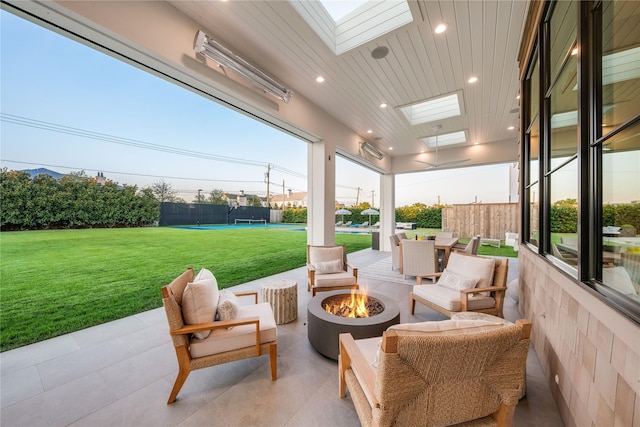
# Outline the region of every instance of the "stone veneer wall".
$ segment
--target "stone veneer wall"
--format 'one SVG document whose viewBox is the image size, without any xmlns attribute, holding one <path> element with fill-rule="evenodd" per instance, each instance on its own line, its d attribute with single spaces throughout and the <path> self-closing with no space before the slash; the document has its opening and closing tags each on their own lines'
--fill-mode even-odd
<svg viewBox="0 0 640 427">
<path fill-rule="evenodd" d="M 582 427 L 597 426 L 618 427 L 640 427 L 640 327 L 611 308 L 538 255 L 521 245 L 519 257 L 520 293 L 519 308 L 524 317 L 533 322 L 532 343 L 549 381 L 551 390 L 566 425 Z"/>
</svg>

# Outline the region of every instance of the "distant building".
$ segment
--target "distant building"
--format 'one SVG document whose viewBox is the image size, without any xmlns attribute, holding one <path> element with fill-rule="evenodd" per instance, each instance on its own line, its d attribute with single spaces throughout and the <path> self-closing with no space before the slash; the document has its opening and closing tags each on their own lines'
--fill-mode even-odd
<svg viewBox="0 0 640 427">
<path fill-rule="evenodd" d="M 65 176 L 65 174 L 63 174 L 44 168 L 37 168 L 35 169 L 29 169 L 18 171 L 21 172 L 25 172 L 29 174 L 31 179 L 35 178 L 36 176 L 44 174 L 44 175 L 48 175 L 57 180 Z"/>
<path fill-rule="evenodd" d="M 100 185 L 104 186 L 106 182 L 106 178 L 105 178 L 103 173 L 101 172 L 97 172 L 96 178 L 96 183 Z"/>
<path fill-rule="evenodd" d="M 278 207 L 282 207 L 283 203 L 285 207 L 291 207 L 298 208 L 307 207 L 308 197 L 308 192 L 295 192 L 289 191 L 283 196 L 282 194 L 278 195 L 271 196 L 270 202 L 273 206 L 274 204 Z"/>
<path fill-rule="evenodd" d="M 45 168 L 37 168 L 35 169 L 29 169 L 18 171 L 21 172 L 25 172 L 29 174 L 31 179 L 32 179 L 39 175 L 46 175 L 50 176 L 55 179 L 58 180 L 67 175 L 68 174 L 64 174 Z M 104 186 L 107 180 L 107 179 L 102 172 L 97 172 L 95 179 L 97 184 Z M 120 184 L 118 187 L 121 188 Z"/>
</svg>

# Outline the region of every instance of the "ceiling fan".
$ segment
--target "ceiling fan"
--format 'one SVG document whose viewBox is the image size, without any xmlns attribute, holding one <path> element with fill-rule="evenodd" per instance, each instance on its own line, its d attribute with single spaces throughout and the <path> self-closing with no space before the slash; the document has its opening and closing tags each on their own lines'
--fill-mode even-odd
<svg viewBox="0 0 640 427">
<path fill-rule="evenodd" d="M 432 169 L 455 164 L 466 162 L 472 159 L 465 159 L 445 162 L 439 163 L 438 160 L 438 136 L 439 130 L 443 127 L 440 125 L 434 125 L 432 129 L 436 132 L 435 149 L 435 162 L 424 162 L 416 159 L 416 162 L 428 165 L 427 169 Z"/>
</svg>

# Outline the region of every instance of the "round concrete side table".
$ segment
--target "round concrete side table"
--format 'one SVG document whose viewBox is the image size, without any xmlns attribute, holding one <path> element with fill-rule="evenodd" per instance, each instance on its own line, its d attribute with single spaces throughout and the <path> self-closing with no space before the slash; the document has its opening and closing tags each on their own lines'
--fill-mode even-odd
<svg viewBox="0 0 640 427">
<path fill-rule="evenodd" d="M 263 302 L 267 302 L 271 305 L 277 325 L 291 322 L 297 319 L 298 306 L 297 289 L 297 282 L 293 280 L 283 279 L 278 280 L 273 280 L 266 282 L 261 285 L 261 298 Z"/>
</svg>

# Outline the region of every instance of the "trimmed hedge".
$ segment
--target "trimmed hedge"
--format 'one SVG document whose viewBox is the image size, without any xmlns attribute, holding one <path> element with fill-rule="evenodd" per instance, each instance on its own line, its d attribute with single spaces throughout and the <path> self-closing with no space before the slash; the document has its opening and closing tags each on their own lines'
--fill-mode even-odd
<svg viewBox="0 0 640 427">
<path fill-rule="evenodd" d="M 441 228 L 442 218 L 442 207 L 428 207 L 423 204 L 415 204 L 411 206 L 401 207 L 396 209 L 396 216 L 395 220 L 398 222 L 412 222 L 416 223 L 418 228 Z M 307 208 L 293 208 L 291 209 L 286 209 L 283 215 L 283 222 L 288 223 L 307 223 Z M 344 222 L 350 221 L 354 224 L 360 224 L 370 220 L 370 216 L 362 213 L 363 209 L 349 207 L 350 215 L 344 215 Z M 379 220 L 378 216 L 372 214 L 370 223 L 374 224 Z M 342 220 L 343 215 L 336 215 L 335 222 Z"/>
<path fill-rule="evenodd" d="M 118 227 L 145 226 L 155 224 L 159 218 L 159 204 L 149 187 L 138 191 L 137 186 L 119 185 L 109 180 L 100 186 L 94 178 L 67 176 L 57 180 L 48 175 L 42 174 L 30 179 L 30 175 L 25 172 L 1 170 L 0 175 L 0 225 L 2 230 L 17 230 L 65 228 Z"/>
<path fill-rule="evenodd" d="M 603 206 L 602 226 L 613 226 L 620 227 L 623 225 L 632 225 L 636 230 L 640 230 L 640 204 L 608 204 Z M 564 205 L 553 205 L 550 210 L 551 216 L 551 232 L 558 233 L 577 233 L 578 216 L 577 207 Z"/>
</svg>

